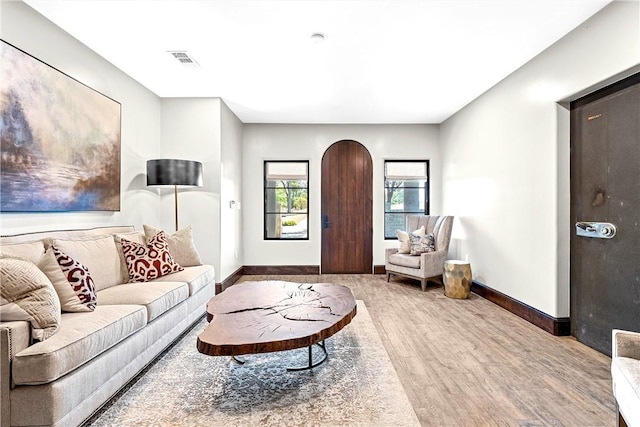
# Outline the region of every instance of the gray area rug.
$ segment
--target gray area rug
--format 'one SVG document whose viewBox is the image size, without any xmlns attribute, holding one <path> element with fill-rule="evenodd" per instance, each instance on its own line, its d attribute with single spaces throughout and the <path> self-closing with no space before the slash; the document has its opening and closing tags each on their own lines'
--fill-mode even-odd
<svg viewBox="0 0 640 427">
<path fill-rule="evenodd" d="M 285 367 L 306 365 L 309 351 L 305 348 L 291 351 L 247 356 L 245 365 L 238 365 L 228 357 L 214 357 L 201 354 L 196 350 L 196 337 L 206 325 L 205 319 L 200 322 L 129 387 L 118 395 L 98 414 L 86 424 L 94 426 L 302 426 L 310 425 L 339 426 L 418 426 L 419 423 L 366 308 L 362 301 L 358 301 L 358 312 L 350 324 L 325 342 L 330 357 L 325 363 L 309 371 L 288 372 Z"/>
</svg>

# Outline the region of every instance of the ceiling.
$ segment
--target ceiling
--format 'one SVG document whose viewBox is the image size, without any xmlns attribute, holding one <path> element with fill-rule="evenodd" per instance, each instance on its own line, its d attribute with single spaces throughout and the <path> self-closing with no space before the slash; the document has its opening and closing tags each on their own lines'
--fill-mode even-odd
<svg viewBox="0 0 640 427">
<path fill-rule="evenodd" d="M 24 0 L 33 8 L 160 97 L 221 97 L 244 123 L 440 123 L 566 34 L 606 5 L 609 0 L 207 0 Z M 167 51 L 187 51 L 200 67 L 186 67 Z M 314 33 L 324 33 L 324 41 L 317 42 L 310 36 Z"/>
</svg>

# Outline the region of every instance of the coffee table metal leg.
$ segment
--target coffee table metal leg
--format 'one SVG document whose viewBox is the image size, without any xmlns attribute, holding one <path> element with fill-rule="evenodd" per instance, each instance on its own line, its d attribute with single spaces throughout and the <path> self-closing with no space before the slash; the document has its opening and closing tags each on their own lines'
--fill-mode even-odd
<svg viewBox="0 0 640 427">
<path fill-rule="evenodd" d="M 316 367 L 323 363 L 327 360 L 328 355 L 325 344 L 324 340 L 315 344 L 321 349 L 323 353 L 321 359 L 315 362 L 313 360 L 312 349 L 313 345 L 308 346 L 308 365 L 300 367 L 288 367 L 286 371 L 295 371 L 308 370 Z"/>
<path fill-rule="evenodd" d="M 325 362 L 328 358 L 328 354 L 326 348 L 325 341 L 323 340 L 319 342 L 314 344 L 318 346 L 322 351 L 321 359 L 314 362 L 313 359 L 313 355 L 312 351 L 313 345 L 308 347 L 308 365 L 304 366 L 296 367 L 288 367 L 286 371 L 297 371 L 308 370 L 316 367 Z M 239 356 L 234 356 L 231 357 L 231 359 L 238 364 L 243 365 L 247 362 L 245 359 Z"/>
<path fill-rule="evenodd" d="M 247 362 L 244 359 L 237 356 L 231 356 L 232 360 L 237 363 L 241 365 L 245 364 Z"/>
</svg>

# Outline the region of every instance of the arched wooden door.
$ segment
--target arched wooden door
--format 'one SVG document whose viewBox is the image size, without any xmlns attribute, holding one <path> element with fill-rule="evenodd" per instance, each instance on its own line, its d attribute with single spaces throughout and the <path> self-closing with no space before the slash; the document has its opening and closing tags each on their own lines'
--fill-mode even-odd
<svg viewBox="0 0 640 427">
<path fill-rule="evenodd" d="M 321 253 L 321 273 L 372 273 L 373 264 L 372 225 L 372 159 L 367 149 L 360 143 L 350 140 L 344 140 L 335 143 L 326 150 L 322 159 L 321 200 L 322 248 Z"/>
</svg>

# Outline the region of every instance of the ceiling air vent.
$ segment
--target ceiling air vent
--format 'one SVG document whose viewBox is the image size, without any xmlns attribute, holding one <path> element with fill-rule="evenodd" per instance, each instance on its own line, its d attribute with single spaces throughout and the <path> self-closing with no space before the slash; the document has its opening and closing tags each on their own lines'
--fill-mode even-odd
<svg viewBox="0 0 640 427">
<path fill-rule="evenodd" d="M 196 68 L 200 65 L 191 57 L 187 51 L 168 51 L 169 55 L 170 54 L 182 65 L 189 68 Z"/>
</svg>

